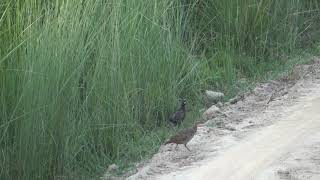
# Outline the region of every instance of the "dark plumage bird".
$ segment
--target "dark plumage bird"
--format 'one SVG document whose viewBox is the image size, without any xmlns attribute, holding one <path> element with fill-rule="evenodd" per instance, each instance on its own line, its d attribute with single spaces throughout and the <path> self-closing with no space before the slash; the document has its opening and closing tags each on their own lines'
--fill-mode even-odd
<svg viewBox="0 0 320 180">
<path fill-rule="evenodd" d="M 197 121 L 192 128 L 185 129 L 181 131 L 175 135 L 170 138 L 166 143 L 165 141 L 165 145 L 168 144 L 172 143 L 176 144 L 176 148 L 179 144 L 183 144 L 190 152 L 190 150 L 187 146 L 187 144 L 194 136 L 197 130 L 197 126 L 202 122 Z"/>
<path fill-rule="evenodd" d="M 186 107 L 185 109 L 186 104 L 186 100 L 184 100 L 181 102 L 181 106 L 180 107 L 175 113 L 170 116 L 169 120 L 174 126 L 179 125 L 180 125 L 185 118 L 186 114 Z"/>
</svg>

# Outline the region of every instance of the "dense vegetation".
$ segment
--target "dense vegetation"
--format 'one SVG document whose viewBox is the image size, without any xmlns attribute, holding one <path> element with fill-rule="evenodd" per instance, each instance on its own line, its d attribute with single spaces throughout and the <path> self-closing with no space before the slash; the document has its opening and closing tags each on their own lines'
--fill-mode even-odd
<svg viewBox="0 0 320 180">
<path fill-rule="evenodd" d="M 163 141 L 174 130 L 167 126 L 167 118 L 177 105 L 179 98 L 187 98 L 190 112 L 185 126 L 193 120 L 201 103 L 201 91 L 208 88 L 224 91 L 229 97 L 246 88 L 252 82 L 260 80 L 290 64 L 289 56 L 301 49 L 312 46 L 319 37 L 318 31 L 320 24 L 319 1 L 315 0 L 187 0 L 181 1 L 159 0 L 1 0 L 0 6 L 0 179 L 15 180 L 53 179 L 57 178 L 76 179 L 96 177 L 103 173 L 108 164 L 115 163 L 126 169 L 131 163 L 142 159 L 153 153 Z"/>
</svg>

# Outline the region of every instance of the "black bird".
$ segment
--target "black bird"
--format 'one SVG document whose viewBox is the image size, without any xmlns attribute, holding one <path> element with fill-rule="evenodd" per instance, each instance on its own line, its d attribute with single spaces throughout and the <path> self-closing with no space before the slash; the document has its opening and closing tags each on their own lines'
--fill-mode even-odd
<svg viewBox="0 0 320 180">
<path fill-rule="evenodd" d="M 184 100 L 181 102 L 181 106 L 180 107 L 175 113 L 170 116 L 169 120 L 174 126 L 179 125 L 180 125 L 185 118 L 186 114 L 186 107 L 185 109 L 186 104 L 186 100 Z"/>
</svg>

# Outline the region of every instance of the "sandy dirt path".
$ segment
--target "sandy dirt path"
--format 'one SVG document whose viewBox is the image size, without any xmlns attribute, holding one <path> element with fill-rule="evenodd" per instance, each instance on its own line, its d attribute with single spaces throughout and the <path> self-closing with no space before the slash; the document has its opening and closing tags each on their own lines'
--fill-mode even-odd
<svg viewBox="0 0 320 180">
<path fill-rule="evenodd" d="M 319 93 L 311 95 L 313 97 L 306 98 L 288 111 L 292 112 L 289 116 L 274 124 L 252 134 L 245 138 L 236 145 L 225 152 L 221 153 L 218 157 L 214 158 L 205 164 L 199 167 L 195 167 L 188 170 L 161 176 L 157 179 L 166 180 L 174 179 L 177 180 L 193 180 L 197 179 L 202 180 L 249 180 L 257 179 L 260 174 L 283 156 L 301 146 L 306 142 L 318 135 L 320 131 L 320 85 L 319 88 Z M 260 177 L 260 179 L 271 179 L 269 175 L 264 177 Z"/>
<path fill-rule="evenodd" d="M 245 93 L 240 101 L 231 104 L 226 103 L 220 108 L 226 117 L 216 116 L 203 126 L 198 128 L 196 135 L 189 143 L 190 152 L 181 146 L 175 149 L 175 145 L 161 146 L 158 152 L 150 160 L 137 164 L 135 172 L 128 177 L 123 177 L 129 180 L 320 180 L 320 58 L 314 57 L 312 64 L 298 66 L 289 73 L 278 80 L 259 84 L 250 92 Z M 271 98 L 273 97 L 272 101 L 268 103 Z"/>
</svg>

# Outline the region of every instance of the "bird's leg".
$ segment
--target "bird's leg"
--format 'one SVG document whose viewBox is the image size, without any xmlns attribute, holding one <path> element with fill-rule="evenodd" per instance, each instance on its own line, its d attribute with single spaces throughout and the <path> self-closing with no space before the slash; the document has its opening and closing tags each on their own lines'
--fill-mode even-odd
<svg viewBox="0 0 320 180">
<path fill-rule="evenodd" d="M 184 146 L 190 151 L 191 151 L 187 146 L 185 143 Z"/>
<path fill-rule="evenodd" d="M 177 149 L 178 145 L 179 144 L 176 144 L 175 149 Z"/>
</svg>

